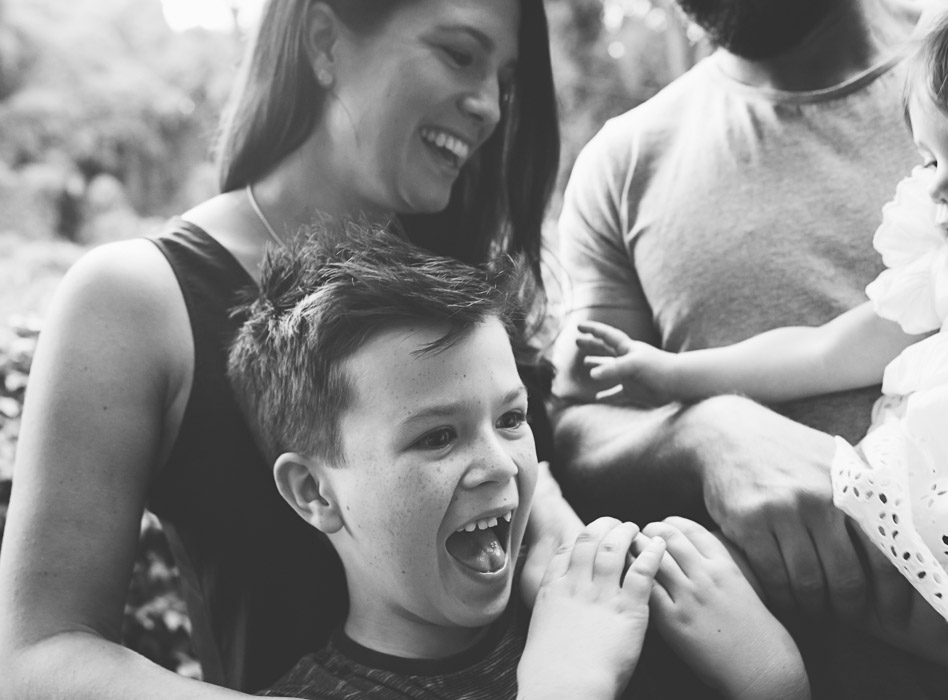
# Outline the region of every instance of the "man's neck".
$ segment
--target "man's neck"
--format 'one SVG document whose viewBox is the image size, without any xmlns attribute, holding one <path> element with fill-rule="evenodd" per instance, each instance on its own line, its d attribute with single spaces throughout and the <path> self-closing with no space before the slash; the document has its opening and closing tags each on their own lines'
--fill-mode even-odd
<svg viewBox="0 0 948 700">
<path fill-rule="evenodd" d="M 910 6 L 896 3 L 895 7 L 884 6 L 883 0 L 841 0 L 819 26 L 797 47 L 779 56 L 758 60 L 747 59 L 722 50 L 721 67 L 728 76 L 744 84 L 783 91 L 801 92 L 825 89 L 839 85 L 869 69 L 908 37 L 916 17 Z"/>
</svg>

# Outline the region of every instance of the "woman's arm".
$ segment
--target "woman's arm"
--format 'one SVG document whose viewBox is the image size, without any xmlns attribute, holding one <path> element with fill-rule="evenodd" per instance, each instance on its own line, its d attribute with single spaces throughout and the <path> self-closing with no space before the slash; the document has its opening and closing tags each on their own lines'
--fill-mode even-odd
<svg viewBox="0 0 948 700">
<path fill-rule="evenodd" d="M 533 606 L 540 584 L 550 562 L 561 547 L 573 543 L 583 528 L 583 523 L 562 495 L 560 488 L 550 472 L 549 465 L 541 461 L 538 471 L 538 477 L 526 534 L 528 548 L 520 578 L 520 589 L 523 600 L 529 607 Z"/>
<path fill-rule="evenodd" d="M 193 367 L 190 332 L 184 303 L 170 267 L 151 242 L 133 241 L 102 247 L 83 258 L 63 280 L 39 341 L 29 381 L 15 468 L 13 489 L 0 562 L 0 697 L 27 700 L 31 698 L 95 699 L 240 697 L 234 693 L 179 677 L 120 646 L 122 615 L 149 484 L 168 453 L 187 394 Z"/>
<path fill-rule="evenodd" d="M 649 405 L 672 401 L 695 401 L 722 394 L 742 394 L 763 402 L 778 402 L 880 384 L 885 366 L 904 349 L 922 337 L 907 334 L 894 322 L 879 317 L 868 302 L 819 327 L 789 327 L 774 329 L 730 346 L 675 354 L 662 351 L 644 343 L 633 340 L 620 331 L 595 323 L 585 323 L 579 328 L 593 339 L 580 340 L 580 348 L 589 353 L 596 348 L 607 350 L 612 357 L 589 358 L 591 377 L 598 382 L 622 383 L 626 394 L 635 401 Z"/>
</svg>

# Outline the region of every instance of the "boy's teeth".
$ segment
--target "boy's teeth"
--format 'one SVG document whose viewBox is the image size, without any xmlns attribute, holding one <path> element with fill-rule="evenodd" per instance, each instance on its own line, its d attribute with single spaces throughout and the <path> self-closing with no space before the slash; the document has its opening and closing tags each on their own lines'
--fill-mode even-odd
<svg viewBox="0 0 948 700">
<path fill-rule="evenodd" d="M 487 518 L 472 522 L 458 529 L 457 532 L 472 532 L 475 530 L 482 530 L 495 527 L 501 519 L 509 523 L 512 518 L 512 511 L 510 511 L 499 518 L 495 517 Z"/>
</svg>

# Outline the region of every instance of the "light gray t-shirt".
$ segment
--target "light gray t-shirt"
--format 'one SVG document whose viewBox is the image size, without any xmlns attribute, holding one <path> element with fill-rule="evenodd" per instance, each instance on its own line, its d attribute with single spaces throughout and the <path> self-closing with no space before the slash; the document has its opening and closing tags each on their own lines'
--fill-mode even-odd
<svg viewBox="0 0 948 700">
<path fill-rule="evenodd" d="M 656 343 L 673 352 L 730 344 L 774 327 L 821 324 L 866 300 L 864 288 L 883 268 L 871 242 L 885 202 L 893 196 L 896 184 L 919 160 L 901 112 L 902 71 L 896 56 L 837 87 L 803 94 L 755 88 L 731 80 L 721 70 L 715 53 L 642 105 L 608 122 L 579 155 L 567 189 L 559 226 L 561 261 L 569 275 L 569 309 L 611 308 L 652 321 Z M 788 417 L 856 442 L 865 433 L 878 387 L 777 406 Z"/>
</svg>

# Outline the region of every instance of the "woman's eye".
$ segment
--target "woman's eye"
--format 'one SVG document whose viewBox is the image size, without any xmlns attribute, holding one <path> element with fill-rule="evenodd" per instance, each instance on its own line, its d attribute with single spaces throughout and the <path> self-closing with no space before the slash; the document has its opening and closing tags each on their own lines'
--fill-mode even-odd
<svg viewBox="0 0 948 700">
<path fill-rule="evenodd" d="M 451 61 L 459 67 L 468 67 L 474 63 L 474 57 L 469 53 L 448 47 L 443 47 L 444 53 L 449 57 Z"/>
<path fill-rule="evenodd" d="M 450 444 L 455 436 L 454 431 L 448 428 L 441 428 L 425 435 L 415 443 L 417 447 L 424 449 L 440 449 Z"/>
<path fill-rule="evenodd" d="M 497 421 L 497 428 L 510 430 L 520 428 L 526 421 L 526 416 L 524 412 L 519 410 L 514 410 L 506 413 Z"/>
</svg>

